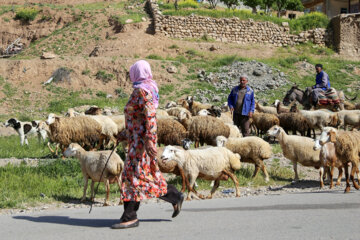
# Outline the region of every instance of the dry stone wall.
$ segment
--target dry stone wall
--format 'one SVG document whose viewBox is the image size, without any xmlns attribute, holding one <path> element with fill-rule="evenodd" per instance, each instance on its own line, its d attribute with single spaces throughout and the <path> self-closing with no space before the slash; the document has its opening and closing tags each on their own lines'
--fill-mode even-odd
<svg viewBox="0 0 360 240">
<path fill-rule="evenodd" d="M 352 56 L 356 57 L 360 57 L 360 14 L 342 14 L 333 18 L 331 22 L 334 33 L 334 37 L 333 42 L 334 46 L 340 54 Z"/>
<path fill-rule="evenodd" d="M 166 16 L 162 14 L 155 0 L 148 0 L 148 6 L 152 15 L 154 23 L 155 33 L 159 33 L 169 37 L 180 38 L 200 38 L 205 35 L 219 41 L 226 42 L 249 43 L 272 44 L 276 46 L 284 46 L 293 45 L 310 41 L 319 45 L 324 45 L 328 40 L 328 35 L 326 29 L 317 29 L 311 30 L 297 34 L 291 34 L 290 29 L 287 22 L 283 22 L 282 26 L 280 26 L 271 22 L 256 22 L 251 19 L 247 20 L 241 20 L 237 17 L 229 18 L 215 18 L 192 15 L 188 17 L 170 16 Z"/>
</svg>

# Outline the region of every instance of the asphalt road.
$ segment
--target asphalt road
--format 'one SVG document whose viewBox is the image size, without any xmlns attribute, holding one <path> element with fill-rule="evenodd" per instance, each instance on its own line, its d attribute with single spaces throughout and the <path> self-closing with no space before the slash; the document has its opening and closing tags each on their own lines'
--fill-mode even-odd
<svg viewBox="0 0 360 240">
<path fill-rule="evenodd" d="M 360 192 L 353 191 L 347 195 L 340 191 L 322 191 L 313 193 L 306 192 L 280 195 L 268 195 L 237 198 L 227 198 L 198 201 L 184 202 L 182 211 L 177 218 L 171 219 L 172 205 L 163 202 L 142 204 L 138 213 L 141 225 L 137 228 L 122 230 L 109 229 L 112 224 L 117 223 L 122 211 L 122 206 L 116 207 L 96 207 L 90 215 L 87 208 L 77 209 L 61 209 L 53 211 L 46 211 L 29 214 L 21 214 L 12 216 L 0 215 L 0 239 L 5 240 L 10 239 L 45 240 L 60 239 L 90 239 L 94 240 L 113 239 L 188 239 L 277 239 L 360 239 L 360 227 L 358 223 L 360 215 Z"/>
</svg>

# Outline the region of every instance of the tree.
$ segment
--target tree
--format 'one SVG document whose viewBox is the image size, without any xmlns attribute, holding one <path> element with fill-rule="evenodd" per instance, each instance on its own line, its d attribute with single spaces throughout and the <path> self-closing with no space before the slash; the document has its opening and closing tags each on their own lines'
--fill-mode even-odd
<svg viewBox="0 0 360 240">
<path fill-rule="evenodd" d="M 209 3 L 211 8 L 216 8 L 218 1 L 219 0 L 208 0 Z"/>
<path fill-rule="evenodd" d="M 264 9 L 266 14 L 269 14 L 270 10 L 273 5 L 275 0 L 262 0 L 262 4 L 261 5 L 262 9 Z"/>
<path fill-rule="evenodd" d="M 262 0 L 241 0 L 244 4 L 244 5 L 252 8 L 252 12 L 255 13 L 257 13 L 257 6 L 261 5 L 262 4 Z"/>
<path fill-rule="evenodd" d="M 237 0 L 221 0 L 228 8 L 228 9 L 232 8 L 234 9 L 239 5 L 239 1 Z"/>
<path fill-rule="evenodd" d="M 278 10 L 277 16 L 280 17 L 280 14 L 282 10 L 284 10 L 287 4 L 288 0 L 276 0 L 274 1 L 276 8 L 277 12 Z"/>
<path fill-rule="evenodd" d="M 299 11 L 303 11 L 304 9 L 304 7 L 301 1 L 302 0 L 288 0 L 286 5 L 286 9 L 288 10 Z"/>
</svg>

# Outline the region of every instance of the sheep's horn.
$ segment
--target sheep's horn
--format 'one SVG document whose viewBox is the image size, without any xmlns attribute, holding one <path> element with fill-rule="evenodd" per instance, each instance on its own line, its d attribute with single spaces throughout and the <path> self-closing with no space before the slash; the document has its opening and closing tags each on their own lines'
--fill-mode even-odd
<svg viewBox="0 0 360 240">
<path fill-rule="evenodd" d="M 350 101 L 354 101 L 357 97 L 357 95 L 353 98 L 351 99 L 344 94 L 346 99 Z"/>
</svg>

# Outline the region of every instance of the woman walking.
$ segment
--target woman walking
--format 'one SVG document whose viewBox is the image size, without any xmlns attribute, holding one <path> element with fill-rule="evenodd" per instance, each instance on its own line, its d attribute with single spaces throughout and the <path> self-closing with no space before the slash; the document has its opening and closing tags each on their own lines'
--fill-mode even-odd
<svg viewBox="0 0 360 240">
<path fill-rule="evenodd" d="M 172 217 L 176 217 L 179 213 L 185 196 L 181 193 L 172 185 L 167 184 L 160 171 L 158 166 L 156 157 L 157 151 L 156 147 L 157 135 L 156 113 L 159 97 L 157 84 L 152 78 L 151 68 L 147 61 L 141 60 L 135 63 L 130 69 L 130 78 L 133 83 L 134 89 L 124 110 L 126 122 L 126 132 L 118 137 L 119 141 L 127 139 L 128 143 L 128 152 L 127 157 L 122 175 L 122 198 L 124 202 L 124 212 L 118 224 L 114 224 L 111 228 L 119 229 L 135 227 L 139 226 L 139 221 L 136 213 L 139 208 L 141 200 L 158 197 L 172 204 L 174 209 Z"/>
</svg>

